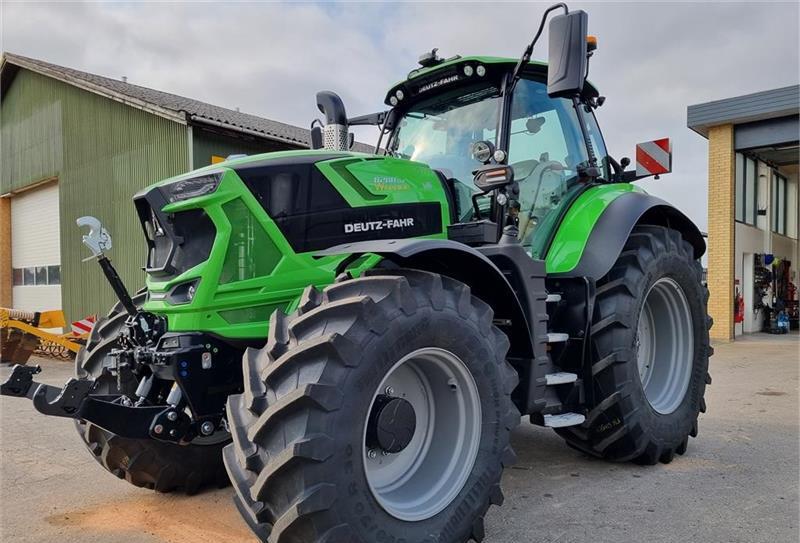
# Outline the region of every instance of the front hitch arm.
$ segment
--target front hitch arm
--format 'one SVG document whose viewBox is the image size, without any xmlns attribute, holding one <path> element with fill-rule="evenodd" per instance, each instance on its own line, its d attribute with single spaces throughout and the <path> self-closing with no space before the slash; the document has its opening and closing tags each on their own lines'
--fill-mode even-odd
<svg viewBox="0 0 800 543">
<path fill-rule="evenodd" d="M 37 388 L 32 386 L 34 383 L 32 376 L 41 372 L 41 366 L 23 366 L 18 364 L 13 367 L 12 372 L 8 379 L 0 385 L 0 395 L 5 395 L 15 397 L 27 397 L 31 399 Z"/>
<path fill-rule="evenodd" d="M 95 387 L 95 381 L 71 378 L 62 389 L 34 381 L 33 376 L 41 372 L 41 366 L 29 366 L 15 365 L 8 379 L 0 385 L 0 395 L 19 397 L 26 397 L 32 400 L 37 411 L 46 415 L 74 418 L 78 418 L 84 401 Z"/>
<path fill-rule="evenodd" d="M 33 376 L 41 372 L 41 367 L 15 365 L 9 377 L 0 386 L 0 395 L 16 397 L 26 397 L 31 399 L 36 410 L 45 415 L 85 420 L 121 437 L 136 439 L 153 438 L 162 441 L 177 443 L 185 442 L 194 437 L 190 418 L 186 413 L 171 406 L 135 406 L 119 403 L 121 396 L 92 394 L 97 384 L 94 380 L 72 378 L 61 388 L 34 381 Z"/>
</svg>

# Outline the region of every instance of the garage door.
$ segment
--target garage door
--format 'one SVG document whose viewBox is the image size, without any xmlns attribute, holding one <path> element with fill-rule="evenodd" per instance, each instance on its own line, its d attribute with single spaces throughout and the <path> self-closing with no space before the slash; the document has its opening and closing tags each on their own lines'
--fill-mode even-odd
<svg viewBox="0 0 800 543">
<path fill-rule="evenodd" d="M 12 303 L 15 308 L 32 311 L 61 309 L 60 250 L 59 210 L 58 187 L 56 182 L 42 187 L 29 190 L 12 197 L 11 202 L 11 228 L 13 280 Z"/>
</svg>

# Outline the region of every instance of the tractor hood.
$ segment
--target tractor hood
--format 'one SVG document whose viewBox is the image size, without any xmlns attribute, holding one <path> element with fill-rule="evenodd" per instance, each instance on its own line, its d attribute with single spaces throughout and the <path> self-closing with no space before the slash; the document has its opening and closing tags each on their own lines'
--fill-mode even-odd
<svg viewBox="0 0 800 543">
<path fill-rule="evenodd" d="M 295 155 L 278 158 L 266 156 L 262 160 L 230 166 L 276 224 L 296 253 L 319 251 L 337 244 L 364 240 L 418 237 L 442 232 L 449 212 L 445 203 L 444 187 L 437 174 L 425 164 L 389 157 L 350 153 L 330 152 L 320 155 L 301 152 Z"/>
<path fill-rule="evenodd" d="M 289 151 L 234 159 L 161 182 L 137 194 L 134 199 L 148 246 L 148 256 L 145 268 L 152 280 L 170 283 L 202 268 L 219 245 L 218 253 L 230 252 L 232 244 L 238 244 L 242 255 L 226 257 L 219 281 L 229 283 L 241 278 L 261 276 L 271 271 L 270 266 L 244 274 L 239 268 L 246 265 L 246 254 L 252 250 L 262 255 L 268 246 L 281 253 L 305 254 L 345 243 L 368 240 L 436 236 L 443 236 L 450 221 L 450 208 L 444 182 L 427 164 L 390 157 L 346 152 L 318 151 Z"/>
</svg>

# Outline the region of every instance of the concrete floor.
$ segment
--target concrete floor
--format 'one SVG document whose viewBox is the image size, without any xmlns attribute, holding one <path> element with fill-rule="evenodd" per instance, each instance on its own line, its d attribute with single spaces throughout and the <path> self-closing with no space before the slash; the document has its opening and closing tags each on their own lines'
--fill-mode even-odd
<svg viewBox="0 0 800 543">
<path fill-rule="evenodd" d="M 690 441 L 688 453 L 671 464 L 648 467 L 610 464 L 586 457 L 567 447 L 553 432 L 524 423 L 512 436 L 520 461 L 504 475 L 505 506 L 491 509 L 487 521 L 487 543 L 643 542 L 756 542 L 775 543 L 798 541 L 798 375 L 800 339 L 796 336 L 751 336 L 732 344 L 716 346 L 716 355 L 712 360 L 713 385 L 707 392 L 708 413 L 701 416 L 699 437 Z M 0 541 L 33 542 L 79 541 L 87 543 L 115 541 L 128 543 L 253 542 L 252 537 L 232 505 L 230 488 L 189 498 L 177 495 L 159 495 L 129 486 L 104 472 L 83 448 L 69 420 L 36 416 L 27 401 L 3 397 L 0 402 Z M 43 379 L 57 385 L 70 375 L 68 364 L 44 361 Z"/>
</svg>

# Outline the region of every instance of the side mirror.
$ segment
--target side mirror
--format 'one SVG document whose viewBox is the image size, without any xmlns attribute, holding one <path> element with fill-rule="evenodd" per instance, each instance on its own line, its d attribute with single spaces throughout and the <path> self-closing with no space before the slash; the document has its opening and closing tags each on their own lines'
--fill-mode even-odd
<svg viewBox="0 0 800 543">
<path fill-rule="evenodd" d="M 514 171 L 512 167 L 508 165 L 491 164 L 478 168 L 474 173 L 474 185 L 484 194 L 496 189 L 501 188 L 514 182 Z"/>
<path fill-rule="evenodd" d="M 580 9 L 552 18 L 549 27 L 548 72 L 548 95 L 553 98 L 560 97 L 573 97 L 582 91 L 587 70 L 588 56 L 587 34 L 588 30 L 588 14 Z"/>
</svg>

